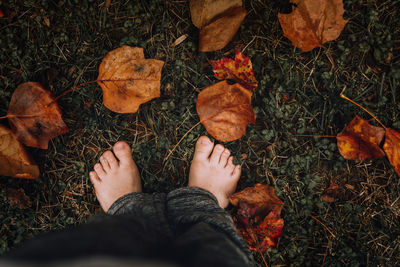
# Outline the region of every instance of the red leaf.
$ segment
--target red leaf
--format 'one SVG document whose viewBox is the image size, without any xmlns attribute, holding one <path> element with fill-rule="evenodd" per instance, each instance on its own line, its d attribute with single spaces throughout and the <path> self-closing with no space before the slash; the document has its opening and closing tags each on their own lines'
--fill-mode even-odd
<svg viewBox="0 0 400 267">
<path fill-rule="evenodd" d="M 235 81 L 241 84 L 245 88 L 250 90 L 254 89 L 258 87 L 258 85 L 252 65 L 251 60 L 242 53 L 240 51 L 236 51 L 235 60 L 228 58 L 223 58 L 215 61 L 211 61 L 213 68 L 214 73 L 216 78 L 220 80 L 230 79 Z"/>
<path fill-rule="evenodd" d="M 230 197 L 230 202 L 239 209 L 234 217 L 234 220 L 239 232 L 249 246 L 250 250 L 263 252 L 270 247 L 276 246 L 282 234 L 282 230 L 284 225 L 284 220 L 280 218 L 280 214 L 283 204 L 283 202 L 276 196 L 274 188 L 267 185 L 256 184 L 256 186 L 247 188 L 240 192 L 236 193 Z"/>
<path fill-rule="evenodd" d="M 385 131 L 383 128 L 370 125 L 368 121 L 356 116 L 343 130 L 342 132 L 337 135 L 337 143 L 340 154 L 346 159 L 351 160 L 358 160 L 360 161 L 372 158 L 380 158 L 384 156 L 384 152 L 382 150 L 379 146 L 383 138 Z"/>
<path fill-rule="evenodd" d="M 400 133 L 392 129 L 388 128 L 387 129 L 385 136 L 385 142 L 383 148 L 386 153 L 391 165 L 394 166 L 395 170 L 400 177 Z"/>
</svg>

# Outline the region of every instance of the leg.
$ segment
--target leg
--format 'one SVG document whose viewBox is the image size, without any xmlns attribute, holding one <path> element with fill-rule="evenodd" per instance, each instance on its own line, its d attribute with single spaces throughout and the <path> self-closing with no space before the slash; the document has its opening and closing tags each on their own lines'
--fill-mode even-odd
<svg viewBox="0 0 400 267">
<path fill-rule="evenodd" d="M 197 141 L 196 148 L 189 175 L 189 187 L 175 190 L 167 195 L 167 215 L 176 232 L 176 238 L 174 242 L 177 250 L 182 251 L 181 261 L 184 265 L 195 266 L 250 266 L 254 263 L 252 256 L 246 244 L 238 234 L 232 219 L 224 209 L 229 203 L 228 197 L 234 192 L 240 176 L 240 167 L 234 165 L 229 151 L 221 145 L 214 145 L 208 138 L 203 136 Z"/>
</svg>

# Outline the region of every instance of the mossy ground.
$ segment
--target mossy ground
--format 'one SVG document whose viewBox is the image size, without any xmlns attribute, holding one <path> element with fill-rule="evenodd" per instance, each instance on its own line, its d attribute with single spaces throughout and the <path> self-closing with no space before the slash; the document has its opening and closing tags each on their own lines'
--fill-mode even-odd
<svg viewBox="0 0 400 267">
<path fill-rule="evenodd" d="M 248 127 L 246 135 L 239 140 L 225 144 L 244 168 L 238 190 L 259 183 L 272 184 L 285 204 L 282 215 L 285 221 L 284 233 L 277 248 L 270 249 L 265 255 L 267 264 L 283 266 L 344 266 L 391 266 L 400 265 L 400 200 L 400 179 L 386 158 L 358 163 L 344 160 L 338 152 L 335 139 L 297 137 L 293 134 L 322 134 L 335 135 L 356 115 L 369 119 L 369 115 L 338 96 L 345 85 L 346 94 L 378 116 L 389 127 L 400 130 L 400 55 L 400 1 L 345 0 L 345 18 L 351 19 L 338 39 L 308 53 L 301 53 L 284 37 L 277 18 L 277 12 L 287 12 L 289 6 L 282 1 L 244 0 L 248 14 L 238 33 L 230 44 L 222 51 L 207 54 L 197 52 L 198 30 L 191 24 L 187 1 L 166 0 L 112 1 L 108 12 L 104 1 L 76 0 L 53 1 L 15 0 L 0 0 L 0 6 L 6 16 L 0 19 L 0 112 L 5 115 L 13 90 L 22 82 L 39 81 L 56 95 L 78 84 L 96 79 L 100 62 L 107 52 L 123 45 L 144 47 L 146 58 L 162 59 L 166 62 L 162 76 L 161 97 L 143 105 L 136 114 L 124 115 L 111 112 L 102 103 L 102 92 L 96 84 L 88 85 L 60 99 L 59 104 L 70 132 L 51 141 L 48 150 L 29 149 L 40 167 L 41 175 L 37 181 L 22 180 L 5 177 L 0 178 L 0 188 L 23 188 L 34 203 L 30 209 L 20 210 L 10 207 L 4 193 L 0 193 L 0 253 L 4 254 L 23 240 L 44 232 L 80 224 L 100 210 L 88 178 L 88 173 L 102 152 L 109 149 L 118 140 L 126 140 L 132 147 L 134 157 L 141 171 L 144 190 L 148 192 L 166 192 L 185 185 L 196 138 L 207 133 L 201 124 L 189 134 L 165 162 L 168 152 L 189 129 L 198 122 L 195 106 L 198 91 L 216 81 L 207 59 L 216 59 L 236 49 L 251 57 L 259 84 L 253 95 L 253 104 L 257 117 L 256 124 Z M 331 181 L 341 186 L 342 190 L 335 203 L 326 203 L 320 197 Z M 189 37 L 175 48 L 169 46 L 184 33 Z M 353 185 L 354 189 L 345 188 L 345 184 Z M 261 266 L 261 257 L 255 254 Z"/>
</svg>

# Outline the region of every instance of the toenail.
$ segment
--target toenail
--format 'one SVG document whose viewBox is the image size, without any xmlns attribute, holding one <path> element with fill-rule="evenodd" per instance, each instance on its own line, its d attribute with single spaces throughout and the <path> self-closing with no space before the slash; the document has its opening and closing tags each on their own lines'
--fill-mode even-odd
<svg viewBox="0 0 400 267">
<path fill-rule="evenodd" d="M 230 153 L 229 150 L 224 150 L 224 154 L 229 154 Z"/>
</svg>

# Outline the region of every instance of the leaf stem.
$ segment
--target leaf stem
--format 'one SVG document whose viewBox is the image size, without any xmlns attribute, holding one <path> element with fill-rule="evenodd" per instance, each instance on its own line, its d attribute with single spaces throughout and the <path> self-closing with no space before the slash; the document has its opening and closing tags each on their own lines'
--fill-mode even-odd
<svg viewBox="0 0 400 267">
<path fill-rule="evenodd" d="M 340 92 L 340 97 L 341 97 L 357 106 L 366 112 L 376 120 L 385 130 L 386 131 L 387 131 L 387 127 L 375 116 L 365 108 L 351 99 L 344 95 L 344 92 L 346 88 L 346 86 L 344 86 L 344 87 L 341 93 Z"/>
<path fill-rule="evenodd" d="M 164 160 L 164 162 L 168 160 L 168 159 L 175 150 L 177 147 L 190 132 L 202 122 L 200 121 L 198 122 L 184 134 L 175 146 L 170 151 Z"/>
<path fill-rule="evenodd" d="M 49 104 L 49 105 L 55 102 L 60 98 L 68 93 L 73 91 L 85 85 L 97 82 L 99 80 L 93 80 L 95 81 L 90 81 L 83 83 L 68 90 L 62 93 L 58 96 L 56 97 L 54 101 Z"/>
</svg>

